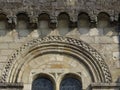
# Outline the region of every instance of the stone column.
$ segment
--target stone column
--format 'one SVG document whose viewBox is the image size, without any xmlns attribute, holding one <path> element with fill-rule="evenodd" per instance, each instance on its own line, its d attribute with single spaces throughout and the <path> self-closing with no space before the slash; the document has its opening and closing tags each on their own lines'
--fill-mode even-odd
<svg viewBox="0 0 120 90">
<path fill-rule="evenodd" d="M 56 86 L 55 90 L 60 90 L 60 86 L 58 82 L 56 82 Z"/>
</svg>

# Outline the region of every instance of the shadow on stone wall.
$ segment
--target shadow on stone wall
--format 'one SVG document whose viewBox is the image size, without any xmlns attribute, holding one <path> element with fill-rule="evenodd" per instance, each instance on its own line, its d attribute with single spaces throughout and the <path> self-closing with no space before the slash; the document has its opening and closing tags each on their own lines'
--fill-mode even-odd
<svg viewBox="0 0 120 90">
<path fill-rule="evenodd" d="M 119 66 L 120 64 L 120 15 L 119 13 L 118 25 L 118 31 L 119 43 L 118 42 L 119 48 Z M 120 78 L 120 77 L 119 76 L 119 78 Z"/>
<path fill-rule="evenodd" d="M 120 90 L 120 76 L 119 76 L 116 82 L 116 86 L 118 87 L 113 90 Z"/>
<path fill-rule="evenodd" d="M 120 15 L 119 13 L 119 17 L 117 25 L 116 31 L 118 34 L 118 39 L 120 43 L 120 34 L 119 36 L 120 30 Z M 116 90 L 120 90 L 120 76 L 119 76 L 116 81 L 115 83 L 116 83 L 117 88 L 113 89 Z M 119 60 L 120 58 L 120 46 L 118 42 L 119 50 Z M 120 60 L 118 62 L 120 67 Z"/>
</svg>

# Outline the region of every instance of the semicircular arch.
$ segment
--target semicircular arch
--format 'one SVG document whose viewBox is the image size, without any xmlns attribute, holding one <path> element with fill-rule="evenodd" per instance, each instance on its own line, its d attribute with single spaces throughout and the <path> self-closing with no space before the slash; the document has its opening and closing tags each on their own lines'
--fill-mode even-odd
<svg viewBox="0 0 120 90">
<path fill-rule="evenodd" d="M 35 39 L 27 43 L 21 47 L 9 58 L 8 62 L 5 67 L 1 78 L 1 82 L 14 82 L 18 81 L 16 80 L 18 76 L 19 72 L 24 64 L 25 64 L 27 60 L 25 59 L 31 60 L 36 57 L 47 53 L 62 53 L 72 55 L 75 57 L 79 58 L 81 63 L 85 64 L 86 68 L 87 66 L 91 74 L 93 74 L 93 82 L 111 82 L 112 80 L 110 72 L 107 65 L 106 64 L 101 56 L 96 50 L 91 47 L 86 43 L 80 40 L 77 40 L 72 38 L 57 36 L 48 36 L 48 37 L 37 39 Z M 34 55 L 31 54 L 35 53 L 34 54 Z"/>
</svg>

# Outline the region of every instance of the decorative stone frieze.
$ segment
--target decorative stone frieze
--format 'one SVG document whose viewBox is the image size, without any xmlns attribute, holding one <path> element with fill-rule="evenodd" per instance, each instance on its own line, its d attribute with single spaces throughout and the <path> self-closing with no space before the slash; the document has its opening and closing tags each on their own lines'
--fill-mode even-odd
<svg viewBox="0 0 120 90">
<path fill-rule="evenodd" d="M 108 0 L 104 1 L 99 0 L 97 1 L 88 1 L 84 0 L 80 1 L 79 0 L 71 1 L 73 0 L 61 1 L 57 0 L 53 1 L 51 0 L 47 1 L 47 0 L 42 1 L 37 0 L 31 1 L 33 0 L 23 0 L 19 1 L 21 0 L 16 1 L 12 0 L 8 1 L 9 0 L 2 0 L 4 1 L 0 1 L 0 5 L 1 11 L 2 13 L 2 11 L 6 13 L 7 15 L 13 13 L 15 14 L 17 11 L 17 13 L 21 12 L 25 12 L 29 14 L 31 13 L 31 14 L 34 18 L 34 15 L 39 15 L 39 14 L 44 12 L 48 12 L 48 14 L 52 15 L 54 13 L 59 12 L 63 12 L 61 11 L 69 13 L 72 21 L 77 21 L 76 16 L 77 15 L 81 12 L 85 12 L 88 13 L 91 19 L 92 20 L 96 20 L 97 15 L 101 12 L 105 12 L 109 14 L 111 18 L 111 21 L 113 21 L 117 19 L 118 20 L 117 16 L 118 17 L 120 6 L 120 2 L 119 0 L 111 1 L 106 1 Z M 53 19 L 52 16 L 51 18 Z M 15 12 L 12 12 L 13 11 Z"/>
</svg>

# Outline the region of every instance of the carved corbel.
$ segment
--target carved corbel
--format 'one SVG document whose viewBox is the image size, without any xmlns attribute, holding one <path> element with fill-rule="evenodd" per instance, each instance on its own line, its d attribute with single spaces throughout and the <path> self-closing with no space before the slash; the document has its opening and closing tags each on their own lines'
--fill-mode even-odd
<svg viewBox="0 0 120 90">
<path fill-rule="evenodd" d="M 30 28 L 35 29 L 37 28 L 38 24 L 38 17 L 36 16 L 31 16 L 30 19 L 30 25 L 31 23 Z"/>
<path fill-rule="evenodd" d="M 8 23 L 12 24 L 10 23 L 14 22 L 12 20 L 12 16 L 7 16 L 8 20 Z"/>
<path fill-rule="evenodd" d="M 90 27 L 96 27 L 97 25 L 98 20 L 97 15 L 97 14 L 92 13 L 90 16 Z"/>
<path fill-rule="evenodd" d="M 15 17 L 11 15 L 9 15 L 7 16 L 8 20 L 8 28 L 14 29 L 16 24 L 17 24 L 16 15 Z"/>
<path fill-rule="evenodd" d="M 115 20 L 114 16 L 110 16 L 110 21 L 114 22 L 113 21 Z"/>
<path fill-rule="evenodd" d="M 74 15 L 70 16 L 70 21 L 75 22 L 77 22 L 78 18 L 78 16 L 77 15 Z"/>
<path fill-rule="evenodd" d="M 30 23 L 38 23 L 38 17 L 36 16 L 31 16 L 30 19 Z"/>
<path fill-rule="evenodd" d="M 57 16 L 51 16 L 50 19 L 51 19 L 50 22 L 50 28 L 55 29 L 57 26 L 58 25 Z"/>
<path fill-rule="evenodd" d="M 17 16 L 13 16 L 12 19 L 14 24 L 17 25 Z"/>
</svg>

